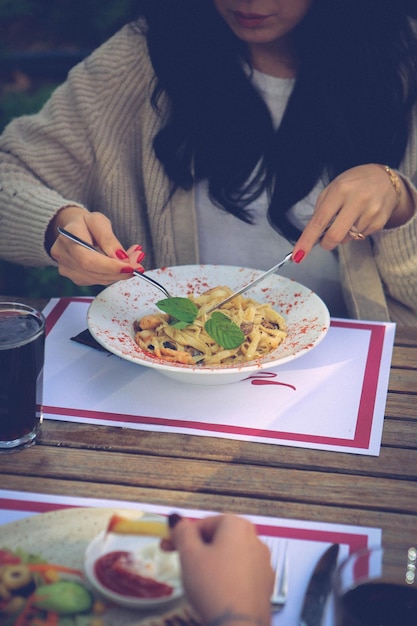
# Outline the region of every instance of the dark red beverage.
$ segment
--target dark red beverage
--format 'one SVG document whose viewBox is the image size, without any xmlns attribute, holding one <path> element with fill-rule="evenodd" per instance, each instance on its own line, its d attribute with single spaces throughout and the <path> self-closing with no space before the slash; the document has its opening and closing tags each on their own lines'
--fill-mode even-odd
<svg viewBox="0 0 417 626">
<path fill-rule="evenodd" d="M 339 599 L 336 611 L 336 626 L 415 626 L 417 622 L 417 586 L 413 585 L 409 586 L 379 581 L 374 581 L 361 584 L 348 591 Z"/>
<path fill-rule="evenodd" d="M 42 380 L 44 357 L 44 338 L 45 320 L 39 312 L 23 305 L 12 303 L 0 303 L 0 453 L 26 446 L 33 442 L 36 436 L 36 431 L 41 417 L 42 397 Z"/>
</svg>

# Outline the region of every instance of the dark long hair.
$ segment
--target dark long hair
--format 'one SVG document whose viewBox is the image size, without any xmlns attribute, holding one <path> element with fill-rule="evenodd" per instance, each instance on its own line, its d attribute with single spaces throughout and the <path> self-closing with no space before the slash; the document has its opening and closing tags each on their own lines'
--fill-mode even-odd
<svg viewBox="0 0 417 626">
<path fill-rule="evenodd" d="M 170 113 L 167 123 L 154 139 L 154 150 L 175 187 L 191 188 L 195 181 L 207 178 L 210 197 L 215 204 L 246 221 L 252 221 L 247 205 L 268 188 L 271 197 L 269 217 L 276 228 L 291 238 L 298 236 L 285 217 L 286 211 L 296 202 L 306 196 L 324 173 L 332 179 L 343 171 L 356 165 L 374 162 L 397 167 L 403 157 L 407 143 L 410 110 L 417 97 L 417 42 L 401 0 L 313 0 L 311 10 L 293 32 L 299 64 L 295 86 L 278 130 L 274 131 L 269 111 L 243 70 L 246 48 L 234 35 L 213 6 L 213 0 L 141 0 L 141 15 L 145 18 L 148 47 L 157 78 L 152 101 L 157 108 L 161 92 L 168 94 Z"/>
</svg>

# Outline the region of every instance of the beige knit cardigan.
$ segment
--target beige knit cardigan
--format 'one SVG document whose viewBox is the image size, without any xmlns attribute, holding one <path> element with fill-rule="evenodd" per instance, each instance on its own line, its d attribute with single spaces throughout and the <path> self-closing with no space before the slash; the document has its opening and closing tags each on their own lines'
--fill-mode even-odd
<svg viewBox="0 0 417 626">
<path fill-rule="evenodd" d="M 0 258 L 25 265 L 44 266 L 53 263 L 44 246 L 45 232 L 52 217 L 62 206 L 78 204 L 92 211 L 101 211 L 111 219 L 116 234 L 126 248 L 133 242 L 141 243 L 146 251 L 146 268 L 197 263 L 199 258 L 194 193 L 179 190 L 170 198 L 168 180 L 152 149 L 152 142 L 166 115 L 166 102 L 161 102 L 161 113 L 155 112 L 150 103 L 153 74 L 144 37 L 128 25 L 71 71 L 66 82 L 55 91 L 51 99 L 38 114 L 15 119 L 6 129 L 0 139 Z M 417 325 L 417 214 L 407 224 L 399 228 L 381 231 L 368 240 L 339 246 L 341 278 L 347 305 L 352 317 L 371 320 L 391 320 L 408 325 Z M 416 110 L 407 152 L 400 169 L 417 203 L 417 192 L 413 184 L 417 183 L 417 114 Z"/>
</svg>

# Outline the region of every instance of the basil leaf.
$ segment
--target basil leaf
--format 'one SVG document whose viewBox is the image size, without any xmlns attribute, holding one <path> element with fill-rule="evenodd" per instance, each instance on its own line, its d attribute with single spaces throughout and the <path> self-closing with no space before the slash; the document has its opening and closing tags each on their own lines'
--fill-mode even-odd
<svg viewBox="0 0 417 626">
<path fill-rule="evenodd" d="M 224 314 L 220 312 L 214 312 L 204 325 L 206 331 L 213 340 L 225 349 L 231 349 L 239 347 L 245 341 L 245 336 L 241 329 Z"/>
<path fill-rule="evenodd" d="M 198 308 L 189 298 L 176 297 L 161 300 L 156 303 L 157 307 L 171 316 L 177 321 L 189 324 L 194 322 L 198 312 Z"/>
<path fill-rule="evenodd" d="M 179 321 L 175 320 L 169 325 L 171 326 L 178 329 L 183 329 L 190 325 L 189 324 L 188 322 Z"/>
</svg>

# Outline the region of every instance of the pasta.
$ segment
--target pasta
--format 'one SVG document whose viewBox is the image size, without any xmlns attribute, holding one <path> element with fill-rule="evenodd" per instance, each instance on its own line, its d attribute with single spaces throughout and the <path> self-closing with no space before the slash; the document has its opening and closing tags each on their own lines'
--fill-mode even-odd
<svg viewBox="0 0 417 626">
<path fill-rule="evenodd" d="M 236 348 L 226 349 L 217 343 L 206 331 L 204 325 L 210 316 L 205 312 L 233 292 L 229 287 L 221 286 L 209 290 L 199 296 L 191 295 L 187 297 L 199 308 L 195 321 L 184 328 L 178 328 L 172 325 L 172 318 L 166 313 L 149 314 L 134 322 L 135 340 L 138 346 L 148 353 L 169 362 L 191 365 L 219 366 L 244 363 L 263 356 L 277 347 L 287 336 L 285 319 L 272 308 L 270 304 L 260 303 L 248 298 L 238 296 L 221 307 L 219 311 L 223 313 L 243 331 L 243 343 Z"/>
</svg>

